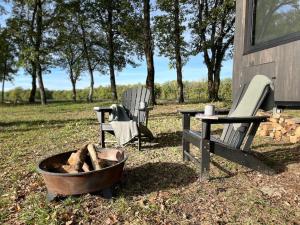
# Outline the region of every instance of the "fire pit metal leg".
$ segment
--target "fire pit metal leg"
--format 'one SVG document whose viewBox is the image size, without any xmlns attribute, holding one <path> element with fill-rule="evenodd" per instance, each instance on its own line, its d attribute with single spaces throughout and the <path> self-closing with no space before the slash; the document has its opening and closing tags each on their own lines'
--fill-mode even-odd
<svg viewBox="0 0 300 225">
<path fill-rule="evenodd" d="M 108 199 L 112 199 L 113 195 L 112 190 L 111 188 L 106 188 L 101 191 L 103 198 Z"/>
</svg>

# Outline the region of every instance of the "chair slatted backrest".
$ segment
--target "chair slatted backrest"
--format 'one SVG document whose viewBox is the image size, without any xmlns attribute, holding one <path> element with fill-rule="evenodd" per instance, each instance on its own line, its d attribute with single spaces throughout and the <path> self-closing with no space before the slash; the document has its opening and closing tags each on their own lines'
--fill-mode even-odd
<svg viewBox="0 0 300 225">
<path fill-rule="evenodd" d="M 248 116 L 254 116 L 257 112 L 266 98 L 270 90 L 271 80 L 267 77 L 263 75 L 256 75 L 249 84 L 246 89 L 244 85 L 241 89 L 237 97 L 233 103 L 232 108 L 229 114 L 229 117 Z M 246 123 L 244 124 L 235 124 L 225 125 L 221 137 L 221 141 L 227 145 L 234 148 L 240 148 L 248 131 L 250 124 Z"/>
<path fill-rule="evenodd" d="M 150 101 L 150 90 L 144 87 L 140 87 L 142 86 L 135 88 L 131 88 L 127 90 L 123 93 L 122 102 L 122 103 L 125 107 L 130 113 L 133 119 L 133 120 L 137 121 L 138 114 L 139 112 L 140 102 L 145 102 L 147 106 L 149 105 Z M 145 123 L 145 122 L 147 118 L 147 113 L 143 112 L 140 112 L 140 122 Z"/>
</svg>

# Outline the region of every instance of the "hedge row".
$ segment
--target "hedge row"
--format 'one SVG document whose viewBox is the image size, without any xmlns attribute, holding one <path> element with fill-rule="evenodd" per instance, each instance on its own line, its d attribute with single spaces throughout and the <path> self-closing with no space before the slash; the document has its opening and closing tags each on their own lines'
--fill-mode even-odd
<svg viewBox="0 0 300 225">
<path fill-rule="evenodd" d="M 189 101 L 205 101 L 208 99 L 207 94 L 207 83 L 204 79 L 203 81 L 194 82 L 188 81 L 184 82 L 184 91 L 185 99 Z M 155 91 L 157 99 L 162 100 L 175 100 L 177 97 L 177 85 L 176 81 L 171 81 L 161 84 L 156 84 Z M 5 100 L 15 102 L 24 102 L 28 101 L 30 90 L 26 90 L 18 87 L 5 93 Z M 47 99 L 51 100 L 58 101 L 72 100 L 72 91 L 68 90 L 46 90 Z M 224 100 L 231 100 L 231 79 L 225 79 L 221 81 L 219 93 L 219 97 Z M 106 100 L 111 98 L 111 92 L 109 86 L 101 86 L 94 89 L 94 100 Z M 83 89 L 77 89 L 77 99 L 81 101 L 86 100 L 89 92 L 88 88 Z M 136 84 L 134 85 L 118 85 L 117 90 L 119 96 L 128 88 L 141 85 L 142 84 Z M 36 99 L 40 99 L 39 91 L 37 91 Z"/>
</svg>

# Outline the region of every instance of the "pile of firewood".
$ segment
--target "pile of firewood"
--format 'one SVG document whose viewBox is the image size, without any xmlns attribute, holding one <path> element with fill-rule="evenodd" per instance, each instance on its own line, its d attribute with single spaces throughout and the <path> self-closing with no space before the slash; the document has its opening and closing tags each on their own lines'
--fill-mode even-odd
<svg viewBox="0 0 300 225">
<path fill-rule="evenodd" d="M 94 170 L 99 170 L 106 167 L 116 164 L 124 158 L 124 152 L 120 150 L 98 152 L 93 144 L 88 144 L 83 147 L 77 151 L 71 154 L 65 165 L 61 165 L 55 169 L 57 170 L 55 171 L 62 173 L 71 173 L 88 172 Z"/>
<path fill-rule="evenodd" d="M 259 112 L 258 115 L 265 115 L 270 116 L 270 117 L 267 122 L 261 124 L 258 130 L 258 134 L 261 136 L 266 137 L 268 136 L 272 138 L 276 141 L 280 141 L 288 139 L 289 142 L 294 143 L 300 143 L 300 119 L 298 118 L 293 118 L 287 115 L 281 114 L 275 114 L 271 115 L 271 114 Z"/>
</svg>

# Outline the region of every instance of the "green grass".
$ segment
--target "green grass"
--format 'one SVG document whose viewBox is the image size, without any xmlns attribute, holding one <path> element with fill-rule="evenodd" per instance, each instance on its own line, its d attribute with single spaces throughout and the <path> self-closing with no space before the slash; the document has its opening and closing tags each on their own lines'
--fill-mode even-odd
<svg viewBox="0 0 300 225">
<path fill-rule="evenodd" d="M 263 154 L 265 160 L 276 168 L 280 168 L 282 172 L 273 176 L 263 175 L 217 157 L 212 159 L 232 173 L 231 177 L 211 165 L 211 181 L 199 183 L 198 178 L 199 169 L 190 163 L 182 162 L 181 143 L 181 118 L 177 111 L 179 109 L 203 108 L 203 104 L 174 104 L 168 103 L 156 106 L 150 115 L 149 126 L 156 138 L 153 143 L 144 144 L 144 151 L 138 152 L 135 146 L 129 146 L 126 151 L 129 156 L 126 166 L 126 183 L 117 190 L 115 198 L 111 201 L 104 200 L 100 196 L 88 194 L 77 197 L 71 197 L 55 202 L 50 203 L 46 202 L 46 189 L 41 177 L 36 171 L 36 166 L 39 160 L 53 154 L 79 148 L 86 142 L 93 143 L 98 143 L 98 129 L 93 107 L 100 104 L 77 103 L 54 103 L 46 106 L 32 105 L 6 106 L 0 105 L 0 224 L 63 224 L 67 222 L 76 224 L 216 224 L 296 224 L 300 219 L 299 203 L 300 199 L 300 145 L 292 145 L 284 141 L 276 143 L 272 139 L 256 137 L 253 148 Z M 199 121 L 192 119 L 192 126 L 195 130 L 200 128 Z M 289 114 L 300 117 L 300 112 L 290 110 Z M 269 188 L 276 193 L 271 195 L 263 191 Z M 226 107 L 228 103 L 217 103 L 219 107 Z M 100 105 L 110 105 L 109 101 Z M 221 130 L 219 125 L 215 130 Z M 195 154 L 199 152 L 194 148 Z"/>
</svg>

